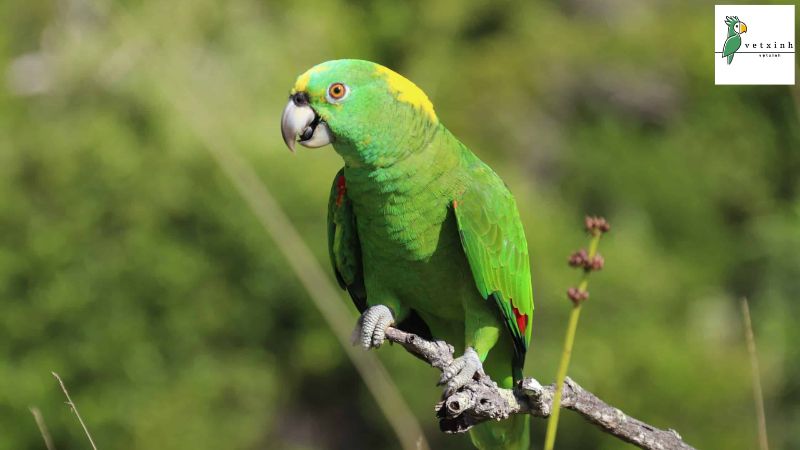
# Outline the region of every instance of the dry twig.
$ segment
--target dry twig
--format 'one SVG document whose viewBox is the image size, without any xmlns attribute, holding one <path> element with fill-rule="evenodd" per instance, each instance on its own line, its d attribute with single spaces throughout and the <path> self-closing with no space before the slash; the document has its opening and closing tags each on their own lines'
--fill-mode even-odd
<svg viewBox="0 0 800 450">
<path fill-rule="evenodd" d="M 88 429 L 83 420 L 75 404 L 72 400 L 64 383 L 60 377 L 56 372 L 51 372 L 54 377 L 58 380 L 59 384 L 67 399 L 67 403 L 71 409 L 76 415 L 90 443 L 93 450 L 97 450 L 97 448 Z"/>
<path fill-rule="evenodd" d="M 500 388 L 487 376 L 480 376 L 452 395 L 439 402 L 436 409 L 442 431 L 453 433 L 461 433 L 482 422 L 490 420 L 503 420 L 514 414 L 529 414 L 539 417 L 550 417 L 556 388 L 554 384 L 544 386 L 532 378 L 523 379 L 513 390 Z M 565 378 L 561 406 L 574 411 L 609 434 L 643 449 L 652 450 L 694 450 L 691 446 L 685 443 L 675 430 L 662 430 L 627 415 L 619 409 L 607 404 L 569 378 Z M 416 335 L 390 327 L 386 333 L 387 339 L 401 345 L 412 354 L 441 370 L 453 360 L 453 347 L 442 341 L 428 341 Z"/>
<path fill-rule="evenodd" d="M 41 435 L 45 443 L 46 450 L 55 450 L 55 447 L 53 441 L 40 410 L 36 407 L 32 406 L 29 409 L 34 418 Z"/>
</svg>

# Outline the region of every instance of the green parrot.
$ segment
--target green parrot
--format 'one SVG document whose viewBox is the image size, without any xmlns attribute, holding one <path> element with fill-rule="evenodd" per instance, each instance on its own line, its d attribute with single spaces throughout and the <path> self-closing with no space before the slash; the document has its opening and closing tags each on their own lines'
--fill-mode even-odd
<svg viewBox="0 0 800 450">
<path fill-rule="evenodd" d="M 723 58 L 727 57 L 727 64 L 731 64 L 733 58 L 736 51 L 740 48 L 742 43 L 741 34 L 747 32 L 747 26 L 739 20 L 737 16 L 726 16 L 725 23 L 728 27 L 728 36 L 724 44 L 722 56 Z"/>
<path fill-rule="evenodd" d="M 515 200 L 499 176 L 466 147 L 439 120 L 427 95 L 411 81 L 382 65 L 362 60 L 334 60 L 317 65 L 298 77 L 282 116 L 282 137 L 292 152 L 297 142 L 311 148 L 332 144 L 345 163 L 333 179 L 328 209 L 328 242 L 331 262 L 338 282 L 350 295 L 361 314 L 354 335 L 363 348 L 377 348 L 385 341 L 385 331 L 391 324 L 423 336 L 446 340 L 463 353 L 441 374 L 447 395 L 464 386 L 477 373 L 487 373 L 502 387 L 509 388 L 521 377 L 525 356 L 531 338 L 533 305 L 529 255 Z M 507 420 L 478 425 L 469 432 L 473 442 L 479 449 L 528 449 L 529 417 L 519 414 Z"/>
</svg>

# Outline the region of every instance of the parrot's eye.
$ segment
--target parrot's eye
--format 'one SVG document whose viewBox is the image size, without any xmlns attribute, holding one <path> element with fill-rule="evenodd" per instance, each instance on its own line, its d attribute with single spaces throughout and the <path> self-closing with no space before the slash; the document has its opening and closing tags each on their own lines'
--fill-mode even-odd
<svg viewBox="0 0 800 450">
<path fill-rule="evenodd" d="M 347 95 L 349 90 L 345 84 L 336 82 L 330 85 L 327 92 L 327 98 L 329 102 L 333 103 L 337 103 L 344 99 Z"/>
</svg>

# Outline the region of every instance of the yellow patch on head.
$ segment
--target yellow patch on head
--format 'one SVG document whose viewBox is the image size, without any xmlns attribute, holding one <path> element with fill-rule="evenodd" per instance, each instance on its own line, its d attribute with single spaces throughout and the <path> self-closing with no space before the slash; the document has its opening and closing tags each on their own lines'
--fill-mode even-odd
<svg viewBox="0 0 800 450">
<path fill-rule="evenodd" d="M 296 82 L 292 90 L 292 94 L 299 92 L 302 92 L 306 90 L 312 74 L 322 72 L 328 69 L 324 64 L 320 64 L 311 68 L 297 78 Z"/>
<path fill-rule="evenodd" d="M 387 84 L 397 99 L 425 112 L 433 122 L 437 122 L 438 120 L 434 110 L 433 105 L 425 93 L 411 81 L 399 74 L 381 65 L 377 65 L 376 74 L 385 78 Z"/>
</svg>

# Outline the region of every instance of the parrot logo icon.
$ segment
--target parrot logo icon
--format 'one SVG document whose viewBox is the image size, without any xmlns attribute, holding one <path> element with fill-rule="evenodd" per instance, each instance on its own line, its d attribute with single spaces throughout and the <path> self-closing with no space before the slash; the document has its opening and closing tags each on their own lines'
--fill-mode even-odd
<svg viewBox="0 0 800 450">
<path fill-rule="evenodd" d="M 725 23 L 728 27 L 727 33 L 727 37 L 723 46 L 722 57 L 727 59 L 727 64 L 730 65 L 737 50 L 741 47 L 742 43 L 741 34 L 747 32 L 747 27 L 745 23 L 741 22 L 737 16 L 726 16 Z"/>
</svg>

